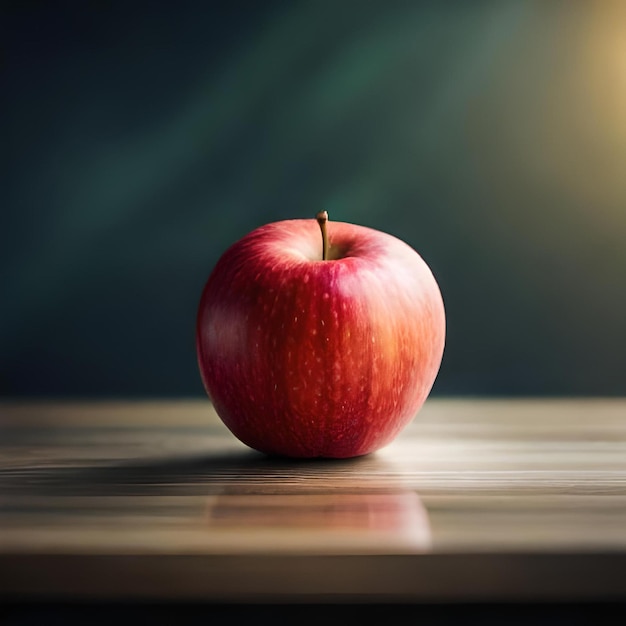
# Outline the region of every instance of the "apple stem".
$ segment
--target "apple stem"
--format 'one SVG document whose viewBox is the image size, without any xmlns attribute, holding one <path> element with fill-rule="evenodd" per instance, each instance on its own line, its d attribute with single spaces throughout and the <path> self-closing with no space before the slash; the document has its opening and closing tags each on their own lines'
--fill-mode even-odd
<svg viewBox="0 0 626 626">
<path fill-rule="evenodd" d="M 322 260 L 328 260 L 329 244 L 327 230 L 328 212 L 324 210 L 317 213 L 316 218 L 321 230 L 322 238 Z"/>
</svg>

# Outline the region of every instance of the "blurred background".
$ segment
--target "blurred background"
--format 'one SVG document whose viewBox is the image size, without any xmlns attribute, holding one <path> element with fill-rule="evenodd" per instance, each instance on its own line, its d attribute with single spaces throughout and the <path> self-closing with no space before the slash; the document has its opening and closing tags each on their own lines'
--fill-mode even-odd
<svg viewBox="0 0 626 626">
<path fill-rule="evenodd" d="M 324 207 L 332 219 L 360 223 L 399 236 L 421 253 L 440 283 L 448 315 L 447 347 L 432 395 L 626 395 L 626 3 L 617 1 L 338 1 L 121 2 L 93 0 L 78 2 L 3 1 L 1 10 L 2 154 L 0 277 L 0 395 L 43 397 L 127 397 L 204 395 L 195 361 L 194 326 L 199 294 L 215 262 L 228 245 L 254 228 L 272 220 L 309 217 Z"/>
</svg>

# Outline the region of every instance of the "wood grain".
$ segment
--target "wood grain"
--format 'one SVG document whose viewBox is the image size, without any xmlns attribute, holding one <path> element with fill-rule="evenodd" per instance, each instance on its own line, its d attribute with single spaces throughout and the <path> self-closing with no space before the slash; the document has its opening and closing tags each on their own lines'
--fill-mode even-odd
<svg viewBox="0 0 626 626">
<path fill-rule="evenodd" d="M 328 599 L 440 600 L 487 599 L 626 599 L 626 399 L 442 399 L 432 398 L 396 441 L 375 455 L 343 461 L 296 461 L 269 458 L 245 447 L 227 431 L 207 401 L 60 402 L 6 401 L 0 402 L 0 595 L 7 598 L 80 597 L 196 598 L 213 600 Z"/>
</svg>

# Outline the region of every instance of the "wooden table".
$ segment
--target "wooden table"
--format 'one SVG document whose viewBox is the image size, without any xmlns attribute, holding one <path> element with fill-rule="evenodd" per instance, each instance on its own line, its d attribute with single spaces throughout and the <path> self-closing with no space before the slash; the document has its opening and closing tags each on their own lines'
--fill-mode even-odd
<svg viewBox="0 0 626 626">
<path fill-rule="evenodd" d="M 294 461 L 270 459 L 241 445 L 220 422 L 207 400 L 132 402 L 50 402 L 4 401 L 0 403 L 0 597 L 7 601 L 158 601 L 233 603 L 337 603 L 626 602 L 626 399 L 453 399 L 431 398 L 409 427 L 388 448 L 370 456 L 344 461 Z"/>
</svg>

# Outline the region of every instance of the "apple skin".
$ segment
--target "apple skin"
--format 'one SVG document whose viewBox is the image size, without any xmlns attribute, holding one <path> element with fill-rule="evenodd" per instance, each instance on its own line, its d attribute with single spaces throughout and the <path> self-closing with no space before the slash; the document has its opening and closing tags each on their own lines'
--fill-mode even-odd
<svg viewBox="0 0 626 626">
<path fill-rule="evenodd" d="M 442 363 L 445 339 L 445 311 L 440 289 L 428 265 L 412 247 L 394 236 L 357 224 L 328 221 L 327 229 L 330 246 L 328 260 L 322 260 L 322 236 L 316 219 L 294 219 L 270 223 L 254 230 L 229 247 L 217 262 L 203 289 L 198 308 L 196 326 L 197 360 L 204 388 L 225 426 L 244 444 L 268 455 L 298 458 L 347 458 L 369 454 L 390 443 L 420 410 L 430 392 Z"/>
</svg>

